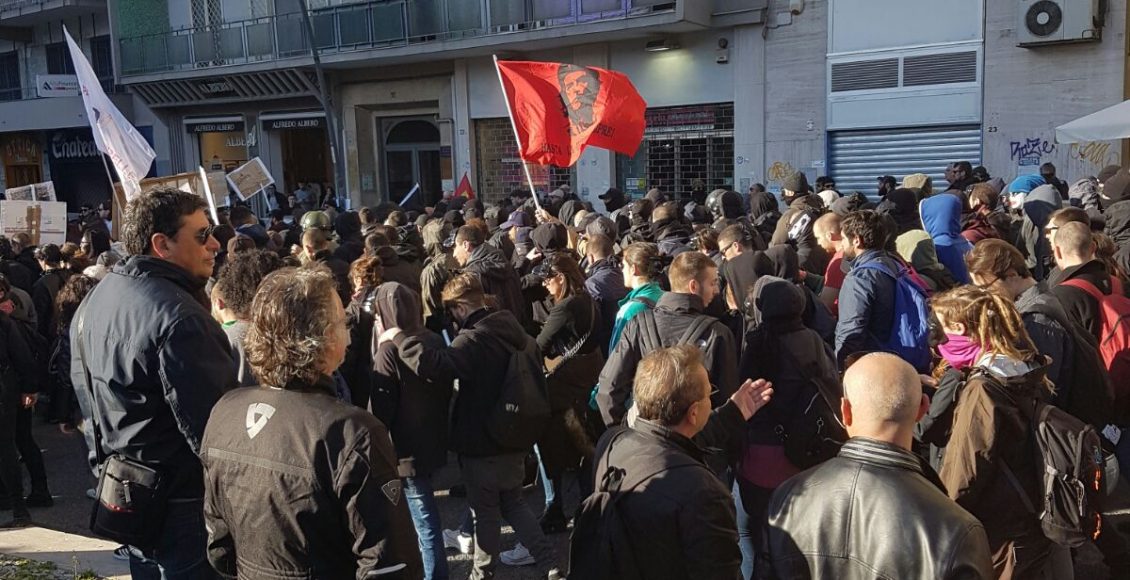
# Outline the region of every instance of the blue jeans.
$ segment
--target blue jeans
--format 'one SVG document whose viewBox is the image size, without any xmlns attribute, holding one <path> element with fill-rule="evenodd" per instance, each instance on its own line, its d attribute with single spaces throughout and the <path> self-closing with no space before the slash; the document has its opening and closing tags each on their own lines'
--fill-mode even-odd
<svg viewBox="0 0 1130 580">
<path fill-rule="evenodd" d="M 535 444 L 534 449 L 538 459 L 538 463 L 539 475 L 541 480 L 544 493 L 544 502 L 546 510 L 557 501 L 556 490 L 560 483 L 561 477 L 553 478 L 548 477 L 541 456 L 540 448 Z"/>
<path fill-rule="evenodd" d="M 447 560 L 442 535 L 442 528 L 439 511 L 434 496 L 434 491 L 430 476 L 426 477 L 409 477 L 404 480 L 404 492 L 418 537 L 418 541 L 423 561 L 425 580 L 446 580 L 448 576 Z"/>
<path fill-rule="evenodd" d="M 769 498 L 774 490 L 760 487 L 743 481 L 735 476 L 732 488 L 736 506 L 736 512 L 739 540 L 739 545 L 742 555 L 741 573 L 743 578 L 753 578 L 756 560 L 756 555 L 761 542 L 762 526 L 765 524 Z"/>
<path fill-rule="evenodd" d="M 133 580 L 212 580 L 218 578 L 206 557 L 207 535 L 205 528 L 203 512 L 203 499 L 188 500 L 170 500 L 165 523 L 161 531 L 161 535 L 155 547 L 143 556 L 141 550 L 133 549 L 130 556 L 130 572 Z"/>
</svg>

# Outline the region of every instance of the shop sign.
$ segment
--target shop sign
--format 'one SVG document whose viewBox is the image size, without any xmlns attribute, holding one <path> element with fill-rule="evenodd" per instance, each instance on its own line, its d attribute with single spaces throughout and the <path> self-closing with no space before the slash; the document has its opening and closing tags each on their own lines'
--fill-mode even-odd
<svg viewBox="0 0 1130 580">
<path fill-rule="evenodd" d="M 211 97 L 216 97 L 239 96 L 228 81 L 221 79 L 207 79 L 196 83 L 196 88 L 203 93 Z"/>
<path fill-rule="evenodd" d="M 650 109 L 645 112 L 646 126 L 645 133 L 651 134 L 660 133 L 712 130 L 715 128 L 715 106 L 700 106 L 698 107 L 682 107 L 655 109 Z"/>
<path fill-rule="evenodd" d="M 37 96 L 42 98 L 51 97 L 68 97 L 79 96 L 80 92 L 80 88 L 76 75 L 40 74 L 36 76 L 36 88 Z"/>
<path fill-rule="evenodd" d="M 51 159 L 66 161 L 85 161 L 98 158 L 100 154 L 92 135 L 88 136 L 79 131 L 55 131 L 49 140 L 48 151 Z"/>
<path fill-rule="evenodd" d="M 228 132 L 243 131 L 244 127 L 244 121 L 214 122 L 200 122 L 198 123 L 189 121 L 185 124 L 187 132 L 197 134 L 201 133 L 220 132 Z"/>
<path fill-rule="evenodd" d="M 243 135 L 233 136 L 228 136 L 225 141 L 225 147 L 242 148 L 247 146 L 246 137 Z"/>
<path fill-rule="evenodd" d="M 325 127 L 325 122 L 324 117 L 317 117 L 301 118 L 273 119 L 265 122 L 265 129 L 270 130 L 305 129 L 319 129 Z"/>
<path fill-rule="evenodd" d="M 16 133 L 5 136 L 2 142 L 3 162 L 5 166 L 20 165 L 38 165 L 42 162 L 41 151 L 38 139 L 33 138 L 31 134 L 23 133 Z"/>
</svg>

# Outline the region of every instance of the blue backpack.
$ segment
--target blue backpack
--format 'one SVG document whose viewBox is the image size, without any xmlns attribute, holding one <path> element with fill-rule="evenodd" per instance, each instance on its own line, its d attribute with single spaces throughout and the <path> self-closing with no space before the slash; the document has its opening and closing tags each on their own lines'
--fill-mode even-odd
<svg viewBox="0 0 1130 580">
<path fill-rule="evenodd" d="M 896 354 L 908 362 L 920 372 L 928 372 L 931 360 L 928 338 L 929 334 L 929 309 L 925 290 L 911 278 L 907 269 L 903 267 L 896 273 L 880 262 L 872 261 L 859 266 L 859 268 L 879 271 L 895 280 L 892 328 L 889 337 L 881 347 L 886 351 Z"/>
</svg>

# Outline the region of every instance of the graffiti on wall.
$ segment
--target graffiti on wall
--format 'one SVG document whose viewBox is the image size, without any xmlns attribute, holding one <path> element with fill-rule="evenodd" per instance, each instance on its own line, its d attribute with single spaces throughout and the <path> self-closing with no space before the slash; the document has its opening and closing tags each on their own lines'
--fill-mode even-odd
<svg viewBox="0 0 1130 580">
<path fill-rule="evenodd" d="M 1112 149 L 1112 142 L 1081 142 L 1071 144 L 1069 151 L 1069 160 L 1074 161 L 1080 161 L 1088 168 L 1096 171 L 1109 165 L 1118 164 L 1120 155 L 1117 149 Z"/>
<path fill-rule="evenodd" d="M 782 161 L 776 161 L 767 169 L 766 176 L 767 180 L 775 183 L 779 183 L 796 171 L 794 167 L 790 163 Z"/>
<path fill-rule="evenodd" d="M 1010 144 L 1010 155 L 1013 162 L 1020 166 L 1037 166 L 1041 164 L 1044 156 L 1049 156 L 1055 153 L 1056 149 L 1056 143 L 1043 138 L 1038 137 L 1034 138 L 1028 138 L 1018 141 L 1012 141 Z"/>
</svg>

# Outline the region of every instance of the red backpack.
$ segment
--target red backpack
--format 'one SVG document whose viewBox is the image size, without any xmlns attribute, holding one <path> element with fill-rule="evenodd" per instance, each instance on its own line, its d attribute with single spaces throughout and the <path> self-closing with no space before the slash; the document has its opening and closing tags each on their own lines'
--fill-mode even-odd
<svg viewBox="0 0 1130 580">
<path fill-rule="evenodd" d="M 1126 406 L 1130 399 L 1130 299 L 1123 295 L 1121 282 L 1116 277 L 1111 277 L 1112 293 L 1106 296 L 1095 286 L 1089 282 L 1079 279 L 1073 279 L 1063 282 L 1062 285 L 1074 287 L 1085 292 L 1095 299 L 1099 305 L 1101 326 L 1099 336 L 1098 350 L 1108 372 L 1115 391 L 1116 406 L 1120 412 L 1126 410 Z"/>
</svg>

